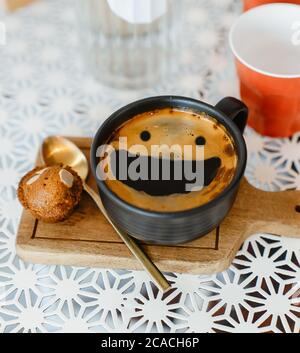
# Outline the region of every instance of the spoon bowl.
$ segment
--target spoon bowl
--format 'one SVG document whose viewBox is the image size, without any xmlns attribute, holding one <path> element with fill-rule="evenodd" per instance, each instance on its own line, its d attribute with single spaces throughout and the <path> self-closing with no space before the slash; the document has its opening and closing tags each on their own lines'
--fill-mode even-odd
<svg viewBox="0 0 300 353">
<path fill-rule="evenodd" d="M 83 181 L 85 181 L 88 175 L 89 171 L 89 165 L 87 159 L 81 150 L 73 143 L 69 140 L 65 138 L 57 136 L 52 136 L 45 139 L 41 149 L 42 159 L 47 166 L 55 165 L 61 163 L 69 166 L 75 171 L 76 171 Z"/>
</svg>

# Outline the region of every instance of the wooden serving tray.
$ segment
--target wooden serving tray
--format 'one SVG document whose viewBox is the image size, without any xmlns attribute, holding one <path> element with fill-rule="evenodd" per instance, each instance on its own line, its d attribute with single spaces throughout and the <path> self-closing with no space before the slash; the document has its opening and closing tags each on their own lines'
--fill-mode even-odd
<svg viewBox="0 0 300 353">
<path fill-rule="evenodd" d="M 254 188 L 247 181 L 243 180 L 236 202 L 230 214 L 217 230 L 198 240 L 184 245 L 172 246 L 143 245 L 145 250 L 160 269 L 164 271 L 195 274 L 207 274 L 220 272 L 228 268 L 240 247 L 246 238 L 256 233 L 267 233 L 300 238 L 300 191 L 291 191 L 275 193 L 264 192 Z M 34 219 L 28 211 L 24 210 L 18 232 L 16 246 L 18 255 L 24 260 L 31 263 L 68 265 L 79 266 L 137 270 L 141 269 L 140 265 L 112 229 L 88 195 L 84 193 L 81 203 L 72 216 L 67 221 L 57 224 L 46 224 Z M 71 138 L 84 152 L 89 157 L 91 140 L 87 138 Z M 96 189 L 96 183 L 90 175 L 87 183 Z M 38 158 L 37 165 L 42 164 Z"/>
</svg>

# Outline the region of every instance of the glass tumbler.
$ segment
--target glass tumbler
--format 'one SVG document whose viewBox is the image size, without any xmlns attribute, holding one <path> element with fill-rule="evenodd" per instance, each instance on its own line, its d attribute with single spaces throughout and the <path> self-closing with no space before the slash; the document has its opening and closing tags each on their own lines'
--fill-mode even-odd
<svg viewBox="0 0 300 353">
<path fill-rule="evenodd" d="M 79 38 L 84 60 L 88 68 L 96 79 L 104 84 L 117 88 L 138 89 L 151 86 L 176 71 L 180 52 L 182 15 L 182 0 L 77 0 L 77 18 L 79 29 Z"/>
</svg>

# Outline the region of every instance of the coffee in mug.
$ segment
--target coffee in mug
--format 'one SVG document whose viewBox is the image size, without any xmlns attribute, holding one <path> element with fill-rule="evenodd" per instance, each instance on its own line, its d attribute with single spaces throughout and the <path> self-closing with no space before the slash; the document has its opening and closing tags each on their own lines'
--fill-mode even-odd
<svg viewBox="0 0 300 353">
<path fill-rule="evenodd" d="M 171 108 L 163 108 L 140 114 L 127 121 L 115 131 L 108 141 L 106 152 L 102 154 L 102 161 L 101 165 L 106 178 L 105 183 L 120 199 L 136 207 L 147 210 L 159 212 L 173 212 L 189 210 L 205 204 L 218 197 L 231 182 L 236 172 L 238 158 L 234 142 L 224 126 L 206 113 L 202 113 Z"/>
</svg>

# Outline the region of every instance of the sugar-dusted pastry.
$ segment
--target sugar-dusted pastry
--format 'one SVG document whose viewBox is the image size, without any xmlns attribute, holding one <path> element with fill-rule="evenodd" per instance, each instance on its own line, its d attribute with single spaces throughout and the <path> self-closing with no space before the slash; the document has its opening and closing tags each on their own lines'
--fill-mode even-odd
<svg viewBox="0 0 300 353">
<path fill-rule="evenodd" d="M 38 167 L 26 174 L 20 181 L 18 189 L 18 197 L 23 206 L 31 212 L 34 217 L 44 222 L 51 223 L 61 222 L 69 217 L 80 200 L 83 188 L 82 181 L 76 172 L 71 167 L 60 165 L 55 166 L 47 167 Z"/>
</svg>

